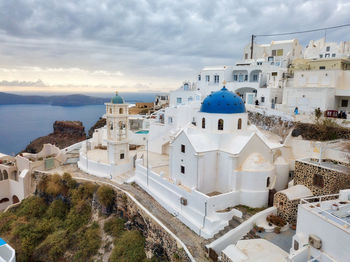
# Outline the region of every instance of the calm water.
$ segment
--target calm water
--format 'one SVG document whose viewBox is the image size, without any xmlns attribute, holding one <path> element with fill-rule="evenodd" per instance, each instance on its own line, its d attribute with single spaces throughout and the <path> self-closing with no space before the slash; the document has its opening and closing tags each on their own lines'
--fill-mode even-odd
<svg viewBox="0 0 350 262">
<path fill-rule="evenodd" d="M 85 127 L 85 131 L 88 132 L 89 128 L 97 121 L 99 117 L 103 115 L 105 111 L 105 105 L 96 105 L 73 107 L 66 107 L 46 105 L 0 105 L 0 153 L 11 154 L 17 153 L 24 149 L 31 141 L 41 136 L 43 136 L 53 132 L 53 123 L 57 120 L 75 120 L 82 121 Z"/>
</svg>

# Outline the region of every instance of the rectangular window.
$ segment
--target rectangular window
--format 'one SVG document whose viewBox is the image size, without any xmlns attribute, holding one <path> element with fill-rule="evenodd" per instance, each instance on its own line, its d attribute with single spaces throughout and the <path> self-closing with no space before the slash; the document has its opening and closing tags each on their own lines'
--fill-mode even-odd
<svg viewBox="0 0 350 262">
<path fill-rule="evenodd" d="M 219 83 L 219 77 L 220 76 L 216 75 L 214 77 L 214 83 Z"/>
<path fill-rule="evenodd" d="M 265 101 L 265 97 L 261 97 L 261 102 L 264 103 Z"/>
<path fill-rule="evenodd" d="M 198 75 L 198 81 L 201 81 L 201 75 Z"/>
<path fill-rule="evenodd" d="M 271 57 L 268 57 L 268 62 L 273 62 L 274 61 L 274 57 L 273 56 L 269 56 Z"/>
<path fill-rule="evenodd" d="M 272 50 L 272 51 L 271 55 L 274 56 L 276 56 L 277 50 Z"/>
<path fill-rule="evenodd" d="M 184 174 L 185 174 L 185 167 L 183 166 L 181 166 L 181 173 Z"/>
<path fill-rule="evenodd" d="M 206 75 L 206 82 L 210 82 L 210 76 L 208 75 Z"/>
<path fill-rule="evenodd" d="M 327 46 L 326 48 L 326 52 L 329 52 L 330 50 L 330 46 Z"/>
<path fill-rule="evenodd" d="M 278 73 L 276 72 L 272 72 L 272 76 L 277 76 Z"/>
<path fill-rule="evenodd" d="M 341 107 L 348 107 L 348 100 L 343 99 L 342 101 L 341 99 Z"/>
<path fill-rule="evenodd" d="M 337 56 L 336 55 L 334 52 L 332 55 L 333 58 Z"/>
<path fill-rule="evenodd" d="M 124 159 L 125 157 L 124 153 L 121 153 L 120 155 L 120 159 Z"/>
<path fill-rule="evenodd" d="M 237 81 L 238 80 L 238 76 L 236 75 L 233 76 L 234 81 Z"/>
<path fill-rule="evenodd" d="M 244 80 L 244 81 L 248 81 L 248 75 L 245 75 Z"/>
<path fill-rule="evenodd" d="M 322 58 L 323 58 L 323 54 L 320 54 L 319 57 Z"/>
<path fill-rule="evenodd" d="M 184 153 L 185 153 L 185 145 L 182 144 L 181 147 L 181 152 Z"/>
<path fill-rule="evenodd" d="M 253 75 L 253 81 L 256 82 L 258 81 L 258 75 Z"/>
<path fill-rule="evenodd" d="M 177 99 L 177 104 L 181 104 L 182 103 L 182 99 L 183 98 L 179 97 Z"/>
<path fill-rule="evenodd" d="M 326 69 L 325 66 L 321 66 L 320 65 L 319 70 L 325 70 Z"/>
<path fill-rule="evenodd" d="M 324 184 L 324 179 L 322 175 L 318 174 L 314 174 L 313 179 L 313 185 L 319 187 L 323 188 Z"/>
<path fill-rule="evenodd" d="M 283 56 L 283 49 L 278 49 L 277 52 L 277 56 Z"/>
</svg>

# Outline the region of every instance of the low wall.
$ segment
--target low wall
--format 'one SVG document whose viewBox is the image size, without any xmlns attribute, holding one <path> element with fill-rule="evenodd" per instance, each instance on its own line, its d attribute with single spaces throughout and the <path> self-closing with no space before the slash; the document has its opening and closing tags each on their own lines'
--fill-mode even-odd
<svg viewBox="0 0 350 262">
<path fill-rule="evenodd" d="M 271 207 L 269 208 L 264 210 L 254 215 L 244 222 L 235 228 L 231 230 L 224 235 L 206 246 L 208 250 L 213 250 L 219 255 L 223 249 L 225 249 L 228 245 L 233 244 L 234 244 L 244 236 L 252 229 L 254 225 L 259 223 L 261 221 L 265 220 L 268 215 L 272 213 L 275 214 L 277 210 L 276 207 Z"/>
<path fill-rule="evenodd" d="M 228 222 L 234 215 L 239 216 L 243 215 L 238 210 L 234 209 L 225 212 L 223 209 L 237 205 L 239 201 L 239 197 L 238 192 L 232 192 L 216 196 L 210 197 L 195 190 L 187 190 L 170 182 L 161 176 L 150 170 L 149 170 L 147 175 L 147 169 L 141 165 L 141 161 L 138 160 L 136 165 L 135 182 L 149 194 L 169 212 L 175 216 L 191 229 L 199 235 L 205 238 L 211 238 L 218 232 L 228 225 Z M 187 201 L 186 205 L 181 204 L 181 198 Z M 216 213 L 219 209 L 223 212 Z"/>
</svg>

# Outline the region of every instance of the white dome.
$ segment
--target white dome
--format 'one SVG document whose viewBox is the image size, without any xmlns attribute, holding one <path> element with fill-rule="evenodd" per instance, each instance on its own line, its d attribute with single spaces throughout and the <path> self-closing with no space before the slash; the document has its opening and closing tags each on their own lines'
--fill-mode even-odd
<svg viewBox="0 0 350 262">
<path fill-rule="evenodd" d="M 247 171 L 258 171 L 269 170 L 273 169 L 273 165 L 268 161 L 259 153 L 253 153 L 248 156 L 248 157 L 244 162 L 242 166 L 242 170 Z"/>
</svg>

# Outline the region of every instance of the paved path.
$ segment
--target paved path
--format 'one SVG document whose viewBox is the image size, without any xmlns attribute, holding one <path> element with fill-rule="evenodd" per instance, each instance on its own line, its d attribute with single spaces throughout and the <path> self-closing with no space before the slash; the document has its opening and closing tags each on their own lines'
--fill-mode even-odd
<svg viewBox="0 0 350 262">
<path fill-rule="evenodd" d="M 99 183 L 99 181 L 113 184 L 122 189 L 128 192 L 146 208 L 183 242 L 189 250 L 194 258 L 198 262 L 209 261 L 206 255 L 204 246 L 209 242 L 200 237 L 191 230 L 175 217 L 166 210 L 155 200 L 138 186 L 129 184 L 121 184 L 109 179 L 96 177 L 83 172 L 78 168 L 76 164 L 72 164 L 70 165 L 61 166 L 48 172 L 53 174 L 55 173 L 62 174 L 66 172 L 71 174 L 73 178 L 84 178 L 93 180 Z"/>
</svg>

